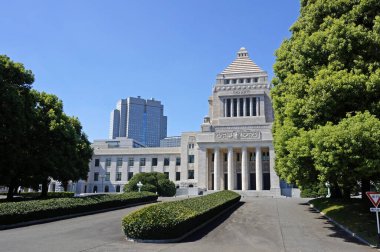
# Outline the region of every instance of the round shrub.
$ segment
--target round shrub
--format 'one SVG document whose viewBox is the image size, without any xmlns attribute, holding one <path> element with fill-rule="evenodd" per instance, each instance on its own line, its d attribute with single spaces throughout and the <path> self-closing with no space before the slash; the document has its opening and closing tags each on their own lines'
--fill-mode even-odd
<svg viewBox="0 0 380 252">
<path fill-rule="evenodd" d="M 138 173 L 133 176 L 130 180 L 124 187 L 124 192 L 134 192 L 138 191 L 137 184 L 140 180 L 143 185 L 141 189 L 143 191 L 157 192 L 161 196 L 174 196 L 176 192 L 175 184 L 169 180 L 165 174 L 157 172 L 151 172 L 147 173 L 143 172 L 142 173 Z"/>
<path fill-rule="evenodd" d="M 142 188 L 141 186 L 141 191 L 145 191 L 155 193 L 157 192 L 157 187 L 151 184 L 143 184 Z"/>
<path fill-rule="evenodd" d="M 158 181 L 159 189 L 159 194 L 162 196 L 171 197 L 175 195 L 176 193 L 176 188 L 174 183 L 168 179 L 163 179 Z"/>
</svg>

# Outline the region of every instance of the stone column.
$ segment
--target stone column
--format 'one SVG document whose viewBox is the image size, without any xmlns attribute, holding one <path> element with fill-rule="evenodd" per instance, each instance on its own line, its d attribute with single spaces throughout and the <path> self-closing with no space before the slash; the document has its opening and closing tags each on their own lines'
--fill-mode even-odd
<svg viewBox="0 0 380 252">
<path fill-rule="evenodd" d="M 262 189 L 262 182 L 263 178 L 262 171 L 262 162 L 261 151 L 261 147 L 256 147 L 256 191 L 261 191 Z"/>
<path fill-rule="evenodd" d="M 253 103 L 254 99 L 252 96 L 250 99 L 250 116 L 253 116 Z"/>
<path fill-rule="evenodd" d="M 247 147 L 243 146 L 245 147 L 242 147 L 241 167 L 242 174 L 241 172 L 242 180 L 242 189 L 243 191 L 248 190 L 248 188 L 249 182 L 248 184 L 249 179 L 248 166 L 248 162 Z"/>
<path fill-rule="evenodd" d="M 227 174 L 228 180 L 228 190 L 234 190 L 234 178 L 235 174 L 233 167 L 233 151 L 232 147 L 229 147 L 228 150 L 227 163 L 227 168 L 228 176 Z"/>
<path fill-rule="evenodd" d="M 234 112 L 233 114 L 234 110 L 234 104 L 233 100 L 235 99 L 231 98 L 230 101 L 230 117 L 234 117 Z"/>
<path fill-rule="evenodd" d="M 227 99 L 224 99 L 224 117 L 227 117 Z"/>
<path fill-rule="evenodd" d="M 260 116 L 260 97 L 256 97 L 256 116 Z"/>
<path fill-rule="evenodd" d="M 277 196 L 281 194 L 280 187 L 280 183 L 279 178 L 274 169 L 275 161 L 274 156 L 275 158 L 274 148 L 271 144 L 269 147 L 270 172 L 270 190 L 275 192 Z"/>
<path fill-rule="evenodd" d="M 220 158 L 219 156 L 220 152 L 218 147 L 214 148 L 214 190 L 220 190 Z"/>
<path fill-rule="evenodd" d="M 244 117 L 247 116 L 246 105 L 246 98 L 243 98 L 243 115 Z"/>
<path fill-rule="evenodd" d="M 237 117 L 240 117 L 240 98 L 237 98 Z"/>
</svg>

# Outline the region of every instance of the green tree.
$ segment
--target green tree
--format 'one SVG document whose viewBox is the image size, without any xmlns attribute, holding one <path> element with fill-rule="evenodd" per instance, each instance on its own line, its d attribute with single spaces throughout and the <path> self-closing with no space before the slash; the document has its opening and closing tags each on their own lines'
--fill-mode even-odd
<svg viewBox="0 0 380 252">
<path fill-rule="evenodd" d="M 311 141 L 316 133 L 319 138 L 323 127 L 327 127 L 324 133 L 329 133 L 327 129 L 338 124 L 346 117 L 347 113 L 354 114 L 367 111 L 378 118 L 380 113 L 380 1 L 374 0 L 338 0 L 334 1 L 320 0 L 302 0 L 300 16 L 291 29 L 292 35 L 290 39 L 284 41 L 276 53 L 277 58 L 274 66 L 275 76 L 273 83 L 272 95 L 275 114 L 275 120 L 273 130 L 276 155 L 276 169 L 278 174 L 289 182 L 295 182 L 302 187 L 308 187 L 313 180 L 318 179 L 318 183 L 324 179 L 315 151 L 307 151 L 302 144 L 307 145 L 310 150 L 314 150 L 315 141 Z M 369 187 L 369 180 L 362 178 L 362 187 Z M 331 181 L 338 187 L 334 192 L 339 193 L 341 182 Z M 349 155 L 362 155 L 363 148 L 355 153 L 345 153 Z M 372 174 L 373 167 L 366 167 L 365 172 Z M 341 126 L 335 130 L 343 130 Z M 318 128 L 318 132 L 313 131 Z"/>
<path fill-rule="evenodd" d="M 63 112 L 63 103 L 57 96 L 32 90 L 31 94 L 34 98 L 35 105 L 34 110 L 33 124 L 34 137 L 33 156 L 34 166 L 37 171 L 34 178 L 36 183 L 42 184 L 42 196 L 46 196 L 49 182 L 51 178 L 62 182 L 65 190 L 67 190 L 67 184 L 69 180 L 75 181 L 79 179 L 87 177 L 88 167 L 88 163 L 93 153 L 86 135 L 83 133 L 81 124 L 77 118 L 69 117 Z"/>
<path fill-rule="evenodd" d="M 138 191 L 137 184 L 140 180 L 143 185 L 141 188 L 141 191 L 145 191 L 156 192 L 162 196 L 174 196 L 176 192 L 175 184 L 167 178 L 165 174 L 157 172 L 151 172 L 147 173 L 143 172 L 142 173 L 138 173 L 134 175 L 131 179 L 124 187 L 124 192 L 129 192 Z"/>
<path fill-rule="evenodd" d="M 30 70 L 26 70 L 22 64 L 13 62 L 6 55 L 0 55 L 0 184 L 5 185 L 9 187 L 7 198 L 12 198 L 14 192 L 20 184 L 20 178 L 28 175 L 31 171 L 27 164 L 29 156 L 28 150 L 29 128 L 28 122 L 30 118 L 30 106 L 29 91 L 34 80 L 34 76 Z"/>
</svg>

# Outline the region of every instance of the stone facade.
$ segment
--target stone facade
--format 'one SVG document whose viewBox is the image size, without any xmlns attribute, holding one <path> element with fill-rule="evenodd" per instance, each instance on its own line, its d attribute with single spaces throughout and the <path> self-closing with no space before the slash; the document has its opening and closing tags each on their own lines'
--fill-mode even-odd
<svg viewBox="0 0 380 252">
<path fill-rule="evenodd" d="M 272 132 L 273 114 L 271 101 L 269 96 L 270 86 L 267 73 L 259 68 L 249 57 L 245 48 L 241 48 L 237 54 L 237 58 L 221 73 L 217 75 L 216 81 L 209 99 L 209 114 L 204 118 L 200 132 L 183 132 L 180 139 L 180 146 L 174 147 L 144 148 L 131 148 L 121 143 L 128 140 L 124 138 L 115 138 L 120 142 L 115 148 L 97 141 L 94 145 L 94 156 L 90 164 L 90 170 L 87 182 L 84 183 L 79 191 L 88 192 L 119 191 L 122 186 L 127 183 L 133 173 L 154 171 L 163 172 L 180 188 L 193 187 L 203 191 L 229 189 L 274 196 L 280 196 L 280 184 L 279 179 L 274 170 L 274 155 Z"/>
</svg>

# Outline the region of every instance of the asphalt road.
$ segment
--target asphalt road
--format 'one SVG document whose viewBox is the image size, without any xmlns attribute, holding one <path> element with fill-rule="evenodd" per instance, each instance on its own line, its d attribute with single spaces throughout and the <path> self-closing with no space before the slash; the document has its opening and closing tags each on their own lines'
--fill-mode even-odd
<svg viewBox="0 0 380 252">
<path fill-rule="evenodd" d="M 121 229 L 121 218 L 128 213 L 137 209 L 141 206 L 43 224 L 8 230 L 0 231 L 0 251 L 42 251 L 161 251 L 230 251 L 315 251 L 375 251 L 372 249 L 359 243 L 335 227 L 319 214 L 308 207 L 306 199 L 279 199 L 257 198 L 244 198 L 239 206 L 234 210 L 222 216 L 210 226 L 198 232 L 180 243 L 168 244 L 143 244 L 126 241 Z"/>
</svg>

